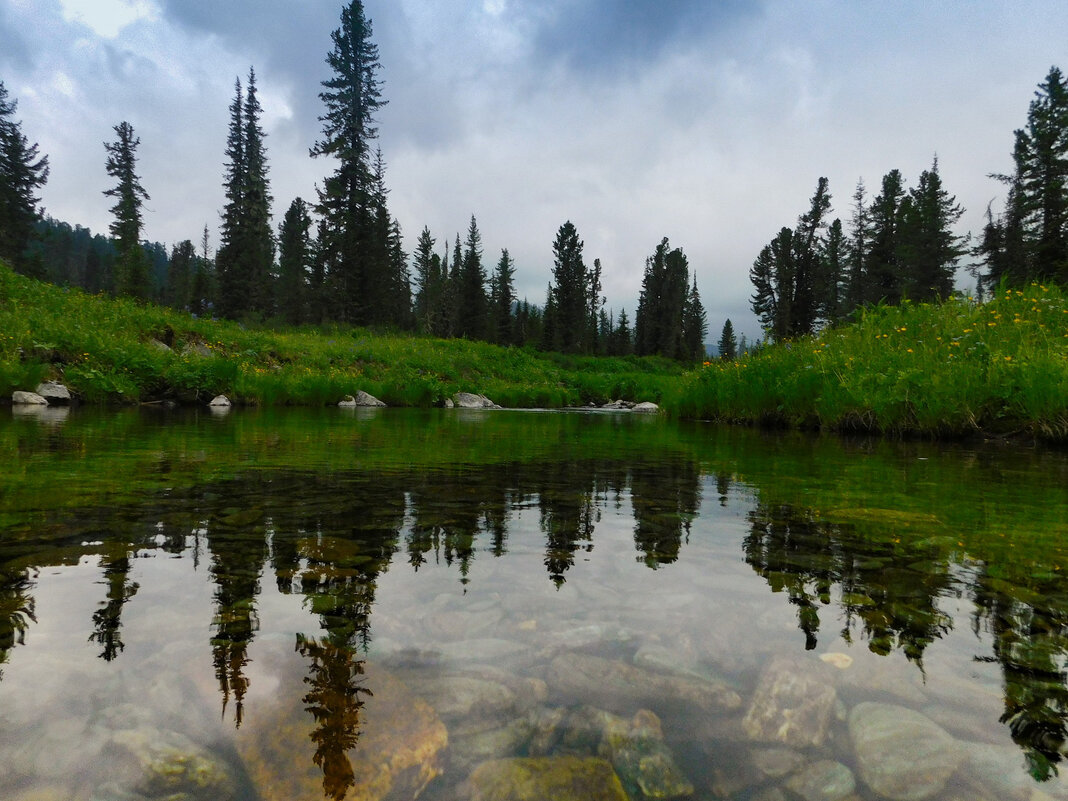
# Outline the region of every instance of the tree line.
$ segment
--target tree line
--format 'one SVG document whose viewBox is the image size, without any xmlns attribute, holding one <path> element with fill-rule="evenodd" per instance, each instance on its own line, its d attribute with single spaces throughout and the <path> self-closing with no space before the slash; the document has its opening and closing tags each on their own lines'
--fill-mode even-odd
<svg viewBox="0 0 1068 801">
<path fill-rule="evenodd" d="M 441 337 L 460 337 L 581 354 L 657 354 L 690 361 L 704 357 L 705 314 L 681 250 L 666 251 L 666 239 L 649 260 L 633 330 L 625 311 L 605 310 L 600 260 L 585 265 L 582 243 L 572 222 L 563 223 L 553 244 L 553 278 L 542 307 L 516 297 L 514 260 L 505 248 L 491 270 L 485 261 L 477 222 L 473 215 L 465 239 L 436 252 L 437 239 L 424 227 L 411 257 L 404 252 L 400 224 L 389 210 L 384 158 L 377 144 L 376 114 L 388 101 L 382 97 L 377 48 L 361 0 L 352 0 L 343 10 L 327 59 L 333 75 L 322 83 L 322 136 L 310 149 L 310 156 L 328 158 L 334 166 L 311 203 L 299 197 L 292 200 L 275 235 L 267 151 L 255 71 L 235 81 L 225 148 L 224 191 L 219 244 L 212 258 L 206 226 L 198 249 L 190 239 L 173 245 L 168 257 L 162 245 L 142 242 L 143 204 L 149 197 L 137 172 L 138 137 L 127 120 L 114 126 L 115 141 L 105 143 L 107 173 L 116 183 L 103 193 L 114 201 L 110 241 L 57 221 L 39 219 L 36 194 L 48 178 L 48 161 L 27 140 L 13 116 L 16 106 L 0 82 L 0 144 L 3 160 L 0 189 L 0 252 L 27 274 L 233 319 L 262 321 L 274 319 L 290 325 L 336 323 L 410 330 Z"/>
<path fill-rule="evenodd" d="M 754 289 L 750 305 L 772 339 L 782 342 L 846 320 L 858 307 L 877 303 L 898 304 L 904 300 L 937 301 L 953 294 L 958 263 L 966 255 L 978 259 L 972 267 L 980 296 L 1004 281 L 1015 285 L 1034 280 L 1068 283 L 1068 87 L 1059 68 L 1052 67 L 1029 106 L 1026 126 L 1014 132 L 1013 173 L 992 176 L 1008 187 L 1005 209 L 997 216 L 988 208 L 987 221 L 978 244 L 969 248 L 970 236 L 953 233 L 964 211 L 943 185 L 936 157 L 911 188 L 896 168 L 882 177 L 879 193 L 870 201 L 862 178 L 852 196 L 851 217 L 845 226 L 840 218 L 831 219 L 831 198 L 827 178 L 820 178 L 808 207 L 793 228 L 783 227 L 759 253 L 749 273 Z"/>
</svg>

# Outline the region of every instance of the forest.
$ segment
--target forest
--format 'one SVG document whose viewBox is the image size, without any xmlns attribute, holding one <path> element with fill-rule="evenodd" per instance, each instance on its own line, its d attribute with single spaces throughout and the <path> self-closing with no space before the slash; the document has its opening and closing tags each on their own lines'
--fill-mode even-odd
<svg viewBox="0 0 1068 801">
<path fill-rule="evenodd" d="M 213 251 L 211 227 L 170 247 L 142 239 L 144 202 L 150 197 L 137 172 L 138 135 L 126 120 L 114 125 L 115 140 L 104 144 L 113 221 L 106 235 L 40 215 L 38 193 L 50 174 L 48 159 L 21 129 L 15 100 L 0 82 L 0 255 L 23 274 L 61 285 L 157 303 L 197 315 L 279 327 L 338 324 L 582 355 L 659 355 L 696 365 L 709 358 L 707 315 L 685 252 L 663 238 L 647 257 L 635 314 L 606 306 L 601 259 L 587 257 L 577 228 L 565 220 L 552 243 L 553 272 L 542 303 L 516 297 L 516 264 L 506 247 L 496 256 L 485 253 L 477 219 L 472 214 L 465 235 L 437 236 L 424 226 L 411 253 L 404 252 L 401 225 L 389 209 L 385 160 L 378 144 L 377 112 L 386 104 L 377 47 L 361 1 L 346 4 L 326 58 L 333 75 L 322 84 L 322 132 L 309 153 L 333 164 L 313 199 L 292 198 L 275 231 L 267 146 L 255 69 L 236 79 L 223 151 L 225 202 Z M 783 226 L 757 254 L 749 273 L 753 289 L 751 304 L 769 342 L 789 341 L 855 320 L 858 310 L 876 305 L 948 300 L 959 289 L 962 264 L 972 273 L 980 302 L 1003 281 L 1015 286 L 1030 281 L 1068 282 L 1068 89 L 1060 69 L 1053 66 L 1036 90 L 1024 126 L 1014 132 L 1012 173 L 991 175 L 1006 188 L 1003 209 L 988 208 L 985 228 L 976 238 L 956 230 L 964 210 L 943 183 L 936 155 L 912 187 L 898 168 L 887 171 L 872 198 L 861 178 L 852 193 L 849 220 L 833 217 L 829 180 L 819 177 L 810 202 L 793 227 Z M 752 349 L 726 319 L 713 353 L 729 361 Z"/>
<path fill-rule="evenodd" d="M 115 141 L 105 143 L 107 173 L 115 184 L 103 193 L 114 201 L 109 237 L 37 214 L 37 192 L 48 178 L 48 159 L 28 140 L 14 116 L 18 105 L 0 82 L 0 119 L 3 153 L 0 254 L 24 274 L 55 283 L 158 303 L 188 312 L 251 323 L 293 326 L 337 323 L 584 355 L 660 355 L 690 363 L 705 359 L 706 314 L 684 252 L 662 240 L 647 260 L 636 316 L 606 307 L 600 259 L 588 263 L 578 231 L 570 221 L 563 222 L 552 244 L 552 280 L 541 305 L 515 296 L 515 263 L 505 247 L 497 258 L 485 253 L 474 214 L 463 238 L 436 237 L 424 226 L 412 254 L 404 253 L 400 223 L 389 210 L 384 157 L 377 143 L 376 112 L 388 102 L 382 95 L 378 51 L 361 1 L 346 5 L 326 60 L 333 74 L 323 85 L 322 138 L 311 147 L 311 156 L 329 159 L 336 167 L 324 178 L 314 201 L 292 198 L 275 232 L 267 147 L 255 68 L 235 81 L 225 145 L 224 200 L 215 252 L 209 228 L 170 247 L 142 239 L 144 202 L 150 198 L 137 172 L 138 135 L 126 120 L 114 125 Z"/>
</svg>

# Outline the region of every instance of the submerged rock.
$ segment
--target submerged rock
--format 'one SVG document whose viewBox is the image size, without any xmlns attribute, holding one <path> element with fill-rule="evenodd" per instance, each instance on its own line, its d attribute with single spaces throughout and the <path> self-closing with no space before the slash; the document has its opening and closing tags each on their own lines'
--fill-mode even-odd
<svg viewBox="0 0 1068 801">
<path fill-rule="evenodd" d="M 807 801 L 842 801 L 853 794 L 856 784 L 852 772 L 843 764 L 830 760 L 820 760 L 806 767 L 790 778 L 785 786 Z"/>
<path fill-rule="evenodd" d="M 445 727 L 431 707 L 397 679 L 376 670 L 367 679 L 368 694 L 360 694 L 363 704 L 350 719 L 339 722 L 351 729 L 346 737 L 341 729 L 318 720 L 308 712 L 300 694 L 291 694 L 273 710 L 258 712 L 238 741 L 238 750 L 262 801 L 289 801 L 300 798 L 342 797 L 348 801 L 377 801 L 389 797 L 415 799 L 432 779 L 441 773 L 441 758 L 449 740 Z M 325 749 L 333 737 L 335 748 Z"/>
<path fill-rule="evenodd" d="M 498 409 L 502 408 L 484 395 L 464 392 L 457 392 L 452 399 L 456 407 L 461 408 L 472 408 L 477 409 L 481 408 L 488 409 Z"/>
<path fill-rule="evenodd" d="M 38 385 L 35 391 L 37 395 L 45 399 L 48 404 L 69 404 L 71 401 L 71 394 L 66 386 L 58 382 L 52 381 L 48 381 Z"/>
<path fill-rule="evenodd" d="M 939 793 L 967 755 L 966 751 L 945 730 L 920 713 L 900 706 L 882 703 L 864 702 L 854 707 L 849 718 L 849 729 L 860 777 L 877 794 L 891 801 L 922 801 Z"/>
<path fill-rule="evenodd" d="M 37 393 L 19 390 L 12 392 L 12 403 L 16 405 L 37 405 L 44 406 L 48 404 L 47 400 Z"/>
<path fill-rule="evenodd" d="M 753 740 L 778 743 L 795 748 L 821 745 L 825 740 L 837 697 L 835 689 L 815 675 L 813 663 L 787 658 L 779 658 L 772 661 L 763 673 L 743 722 L 744 731 Z"/>
<path fill-rule="evenodd" d="M 694 786 L 681 771 L 664 741 L 659 719 L 650 710 L 641 710 L 629 721 L 613 716 L 607 717 L 599 753 L 610 760 L 627 789 L 634 795 L 636 789 L 647 798 L 666 799 L 685 797 L 693 794 Z"/>
<path fill-rule="evenodd" d="M 482 764 L 471 774 L 470 783 L 472 801 L 603 801 L 630 801 L 611 765 L 605 760 L 593 757 L 560 756 L 545 758 L 516 758 L 490 761 Z"/>
<path fill-rule="evenodd" d="M 682 676 L 661 674 L 636 667 L 627 663 L 579 653 L 565 653 L 553 660 L 548 669 L 547 681 L 551 690 L 588 701 L 610 709 L 632 710 L 636 707 L 659 708 L 666 706 L 674 708 L 691 708 L 706 713 L 724 712 L 741 707 L 741 697 L 723 682 Z"/>
<path fill-rule="evenodd" d="M 97 790 L 103 792 L 102 797 L 126 798 L 131 790 L 136 798 L 162 798 L 186 801 L 226 801 L 237 796 L 237 783 L 229 766 L 207 750 L 198 746 L 182 734 L 151 729 L 127 729 L 115 733 L 106 751 L 109 779 Z"/>
</svg>

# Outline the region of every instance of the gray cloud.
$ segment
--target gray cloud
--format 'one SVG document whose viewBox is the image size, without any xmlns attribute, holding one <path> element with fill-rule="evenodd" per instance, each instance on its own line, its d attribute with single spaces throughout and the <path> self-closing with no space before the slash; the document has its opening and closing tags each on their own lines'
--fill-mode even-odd
<svg viewBox="0 0 1068 801">
<path fill-rule="evenodd" d="M 758 13 L 761 4 L 739 0 L 636 0 L 594 0 L 590 2 L 567 0 L 545 3 L 538 0 L 528 0 L 522 4 L 528 9 L 537 8 L 536 49 L 540 57 L 549 60 L 560 58 L 577 71 L 602 72 L 622 67 L 633 67 L 658 60 L 670 49 L 724 36 L 738 23 Z"/>
</svg>

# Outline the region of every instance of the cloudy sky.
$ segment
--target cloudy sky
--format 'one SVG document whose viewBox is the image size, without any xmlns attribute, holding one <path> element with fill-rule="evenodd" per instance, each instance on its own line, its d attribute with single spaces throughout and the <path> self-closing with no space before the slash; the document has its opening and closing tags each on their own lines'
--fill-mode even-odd
<svg viewBox="0 0 1068 801">
<path fill-rule="evenodd" d="M 836 213 L 847 221 L 851 195 L 859 178 L 875 191 L 884 172 L 898 167 L 911 184 L 937 153 L 945 185 L 967 209 L 961 231 L 979 231 L 988 202 L 1000 208 L 1001 188 L 986 175 L 1009 170 L 1012 132 L 1023 124 L 1033 91 L 1054 63 L 1068 70 L 1068 3 L 978 0 L 805 0 L 364 0 L 379 50 L 387 106 L 378 117 L 392 210 L 403 226 L 409 250 L 425 224 L 438 239 L 439 250 L 476 215 L 490 265 L 506 246 L 517 262 L 518 292 L 541 304 L 550 275 L 552 239 L 565 219 L 577 225 L 588 262 L 601 258 L 608 305 L 634 312 L 645 259 L 663 236 L 685 250 L 700 285 L 713 340 L 727 317 L 752 338 L 760 329 L 749 309 L 748 269 L 761 246 L 803 212 L 820 176 L 829 177 Z M 235 78 L 256 69 L 263 105 L 276 222 L 296 195 L 310 200 L 330 165 L 307 154 L 319 134 L 319 83 L 330 75 L 324 61 L 344 0 L 0 0 L 0 78 L 18 102 L 24 133 L 50 156 L 51 172 L 42 203 L 51 216 L 104 232 L 109 222 L 103 143 L 122 119 L 130 122 L 141 139 L 139 171 L 149 194 L 144 237 L 166 243 L 198 238 L 206 223 L 217 241 L 227 114 Z"/>
</svg>

